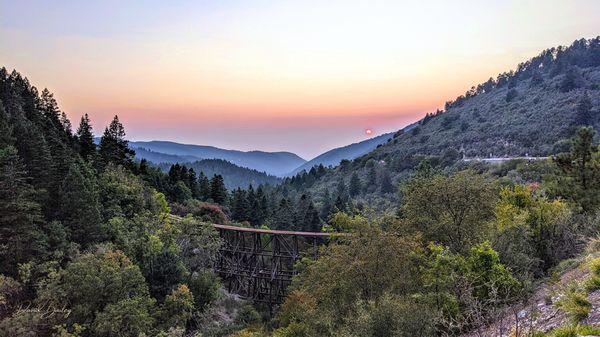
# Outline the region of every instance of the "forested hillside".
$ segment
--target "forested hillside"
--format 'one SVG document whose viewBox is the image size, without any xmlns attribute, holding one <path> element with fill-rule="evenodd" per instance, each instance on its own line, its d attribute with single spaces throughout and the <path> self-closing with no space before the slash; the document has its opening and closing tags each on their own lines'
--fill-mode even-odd
<svg viewBox="0 0 600 337">
<path fill-rule="evenodd" d="M 516 70 L 503 73 L 468 90 L 464 95 L 446 103 L 445 108 L 429 114 L 422 119 L 408 132 L 398 131 L 391 141 L 365 155 L 350 161 L 344 161 L 334 169 L 326 172 L 300 175 L 287 179 L 282 189 L 310 194 L 322 204 L 327 204 L 327 199 L 347 201 L 354 199 L 357 203 L 381 210 L 389 209 L 397 203 L 396 185 L 404 179 L 424 159 L 433 167 L 444 168 L 459 164 L 462 157 L 545 156 L 565 151 L 569 147 L 565 140 L 573 136 L 580 125 L 589 125 L 600 129 L 600 37 L 589 40 L 578 40 L 568 47 L 551 48 L 531 59 L 518 65 Z"/>
<path fill-rule="evenodd" d="M 322 165 L 326 167 L 332 166 L 336 166 L 343 160 L 350 160 L 363 155 L 373 150 L 378 146 L 388 141 L 394 134 L 389 133 L 374 137 L 370 139 L 330 150 L 308 161 L 297 168 L 288 175 L 294 175 L 303 171 L 309 171 L 312 167 Z"/>
<path fill-rule="evenodd" d="M 196 172 L 201 172 L 208 177 L 212 177 L 215 175 L 222 175 L 226 189 L 235 189 L 239 187 L 245 189 L 246 189 L 251 185 L 255 186 L 267 184 L 272 185 L 278 184 L 281 180 L 281 178 L 251 169 L 240 167 L 224 160 L 216 159 L 207 159 L 203 160 L 190 162 L 180 162 L 180 164 L 192 169 Z M 158 167 L 160 167 L 163 171 L 168 172 L 172 165 L 168 163 L 159 162 Z"/>
</svg>

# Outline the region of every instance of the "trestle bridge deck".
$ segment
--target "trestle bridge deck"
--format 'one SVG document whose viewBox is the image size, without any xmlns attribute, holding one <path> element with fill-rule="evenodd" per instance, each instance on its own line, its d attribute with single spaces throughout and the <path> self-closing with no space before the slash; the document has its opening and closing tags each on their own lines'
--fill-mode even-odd
<svg viewBox="0 0 600 337">
<path fill-rule="evenodd" d="M 240 227 L 214 224 L 223 241 L 218 259 L 215 265 L 215 271 L 221 278 L 228 291 L 253 302 L 264 303 L 271 307 L 281 304 L 286 296 L 286 288 L 291 284 L 292 277 L 296 274 L 295 263 L 304 256 L 316 258 L 318 253 L 318 246 L 328 240 L 332 235 L 332 233 L 287 231 Z"/>
</svg>

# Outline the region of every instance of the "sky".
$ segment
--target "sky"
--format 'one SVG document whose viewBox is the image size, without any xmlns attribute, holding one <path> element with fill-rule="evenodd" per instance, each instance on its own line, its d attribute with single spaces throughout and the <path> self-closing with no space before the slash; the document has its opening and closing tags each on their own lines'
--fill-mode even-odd
<svg viewBox="0 0 600 337">
<path fill-rule="evenodd" d="M 0 65 L 20 72 L 39 88 L 48 87 L 75 126 L 84 112 L 91 116 L 96 133 L 100 134 L 116 113 L 124 124 L 128 138 L 134 140 L 165 140 L 243 150 L 290 151 L 309 159 L 327 150 L 401 128 L 463 93 L 469 88 L 517 65 L 547 48 L 570 44 L 574 39 L 595 37 L 600 34 L 600 0 L 505 0 L 335 1 L 232 1 L 142 1 L 112 0 L 60 1 L 0 0 Z"/>
</svg>

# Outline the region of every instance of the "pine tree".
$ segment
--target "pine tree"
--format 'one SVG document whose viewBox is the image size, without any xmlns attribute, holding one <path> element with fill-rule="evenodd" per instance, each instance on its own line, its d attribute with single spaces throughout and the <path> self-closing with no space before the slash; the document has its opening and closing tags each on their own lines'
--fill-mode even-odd
<svg viewBox="0 0 600 337">
<path fill-rule="evenodd" d="M 337 189 L 337 198 L 341 199 L 345 204 L 348 200 L 348 195 L 346 185 L 343 178 L 341 177 L 338 182 Z"/>
<path fill-rule="evenodd" d="M 133 169 L 133 159 L 135 152 L 128 147 L 128 142 L 125 138 L 125 131 L 123 126 L 119 121 L 118 116 L 115 116 L 113 120 L 105 130 L 100 142 L 99 150 L 99 154 L 102 160 L 104 166 L 110 163 L 117 165 L 121 165 L 129 169 Z"/>
<path fill-rule="evenodd" d="M 240 188 L 238 188 L 232 192 L 231 208 L 232 212 L 232 216 L 234 220 L 239 221 L 246 221 L 249 219 L 248 214 L 249 207 L 246 192 Z"/>
<path fill-rule="evenodd" d="M 4 148 L 10 145 L 14 145 L 15 139 L 12 134 L 13 128 L 9 122 L 8 117 L 5 111 L 1 99 L 0 101 L 0 148 Z"/>
<path fill-rule="evenodd" d="M 63 130 L 63 125 L 60 120 L 60 110 L 58 104 L 54 98 L 52 93 L 50 93 L 48 89 L 44 88 L 41 94 L 41 96 L 38 102 L 39 106 L 38 107 L 41 111 L 46 121 L 46 126 L 51 130 Z"/>
<path fill-rule="evenodd" d="M 382 172 L 380 184 L 380 191 L 383 193 L 394 193 L 395 191 L 394 185 L 392 183 L 391 178 L 388 171 L 387 170 L 383 170 Z"/>
<path fill-rule="evenodd" d="M 252 185 L 253 184 L 250 184 L 247 191 L 246 195 L 247 203 L 247 209 L 246 213 L 247 219 L 250 222 L 255 226 L 259 224 L 257 220 L 256 221 L 257 216 L 258 206 L 259 203 L 257 199 L 256 194 Z"/>
<path fill-rule="evenodd" d="M 199 199 L 205 201 L 209 199 L 211 195 L 211 191 L 210 184 L 208 177 L 201 171 L 198 178 L 199 192 Z"/>
<path fill-rule="evenodd" d="M 586 91 L 583 96 L 579 100 L 576 111 L 575 124 L 578 125 L 588 125 L 592 124 L 593 120 L 591 111 L 593 107 L 592 103 L 589 96 Z"/>
<path fill-rule="evenodd" d="M 53 159 L 48 145 L 41 130 L 33 123 L 22 117 L 18 117 L 14 122 L 14 127 L 13 134 L 16 138 L 15 147 L 17 148 L 19 156 L 23 161 L 29 176 L 32 178 L 31 182 L 34 188 L 42 190 L 41 192 L 50 190 L 51 186 L 51 169 L 53 166 Z M 43 203 L 48 196 L 40 196 L 40 201 Z"/>
<path fill-rule="evenodd" d="M 187 178 L 187 183 L 189 187 L 191 192 L 192 198 L 196 199 L 200 199 L 200 193 L 197 176 L 193 168 L 189 168 Z"/>
<path fill-rule="evenodd" d="M 257 188 L 255 199 L 256 202 L 250 206 L 254 208 L 253 213 L 251 221 L 253 225 L 258 226 L 264 223 L 269 216 L 268 202 L 267 197 L 265 194 L 262 185 Z"/>
<path fill-rule="evenodd" d="M 570 153 L 563 153 L 554 158 L 555 162 L 565 175 L 558 184 L 556 184 L 559 194 L 569 199 L 575 204 L 579 205 L 582 211 L 586 212 L 595 211 L 600 204 L 600 175 L 596 174 L 600 171 L 600 147 L 593 143 L 595 132 L 592 127 L 582 127 L 573 141 Z"/>
<path fill-rule="evenodd" d="M 334 206 L 328 189 L 325 189 L 323 197 L 323 203 L 321 208 L 320 217 L 325 220 L 328 220 L 332 212 Z"/>
<path fill-rule="evenodd" d="M 46 250 L 46 241 L 41 228 L 43 224 L 40 205 L 35 200 L 36 191 L 28 183 L 25 168 L 14 147 L 9 145 L 0 147 L 0 261 L 0 274 L 16 276 L 19 263 L 25 263 L 36 257 L 42 257 Z"/>
<path fill-rule="evenodd" d="M 314 204 L 315 203 L 310 202 L 307 209 L 306 208 L 305 217 L 305 226 L 303 229 L 304 231 L 313 232 L 320 232 L 322 227 L 321 222 L 321 218 L 320 220 L 319 214 Z"/>
<path fill-rule="evenodd" d="M 320 231 L 321 225 L 321 221 L 318 213 L 309 195 L 303 194 L 298 201 L 295 217 L 294 227 L 303 231 L 308 231 L 312 232 L 316 231 Z"/>
<path fill-rule="evenodd" d="M 365 185 L 364 186 L 366 192 L 369 193 L 375 192 L 377 189 L 377 173 L 376 169 L 374 165 L 372 165 L 369 169 L 367 176 L 367 180 Z"/>
<path fill-rule="evenodd" d="M 350 179 L 349 186 L 349 193 L 351 197 L 354 197 L 360 194 L 361 188 L 362 190 L 361 182 L 356 172 L 353 172 Z"/>
<path fill-rule="evenodd" d="M 215 174 L 210 182 L 210 197 L 215 203 L 223 205 L 227 199 L 227 190 L 225 187 L 223 177 L 220 175 Z"/>
<path fill-rule="evenodd" d="M 145 175 L 149 174 L 149 168 L 148 161 L 144 158 L 143 157 L 140 161 L 139 166 L 139 171 L 140 175 Z"/>
<path fill-rule="evenodd" d="M 60 211 L 61 219 L 66 226 L 71 230 L 72 239 L 76 242 L 85 245 L 97 242 L 101 237 L 101 233 L 100 226 L 101 222 L 100 207 L 98 193 L 94 179 L 95 179 L 90 170 L 83 165 L 72 164 L 67 175 L 62 184 L 60 191 Z"/>
<path fill-rule="evenodd" d="M 61 116 L 60 120 L 62 127 L 64 131 L 70 139 L 73 135 L 72 130 L 72 125 L 65 112 L 61 112 Z"/>
<path fill-rule="evenodd" d="M 92 126 L 88 114 L 85 114 L 81 119 L 79 126 L 76 133 L 78 146 L 80 155 L 83 159 L 88 160 L 94 157 L 96 153 L 96 145 L 93 139 L 93 133 Z"/>
<path fill-rule="evenodd" d="M 347 203 L 342 197 L 338 195 L 335 201 L 333 211 L 336 212 L 345 212 L 347 208 Z"/>
<path fill-rule="evenodd" d="M 294 226 L 294 213 L 290 203 L 286 198 L 282 198 L 276 211 L 273 218 L 273 228 L 281 230 L 291 230 Z"/>
</svg>

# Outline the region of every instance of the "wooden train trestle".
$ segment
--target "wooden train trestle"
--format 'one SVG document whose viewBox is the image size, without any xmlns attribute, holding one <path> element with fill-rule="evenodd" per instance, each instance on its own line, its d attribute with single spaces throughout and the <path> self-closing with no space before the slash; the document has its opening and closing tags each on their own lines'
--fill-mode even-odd
<svg viewBox="0 0 600 337">
<path fill-rule="evenodd" d="M 298 232 L 249 228 L 221 225 L 213 225 L 219 232 L 223 242 L 216 265 L 215 270 L 222 279 L 225 287 L 231 292 L 251 301 L 264 303 L 270 306 L 281 304 L 285 296 L 285 292 L 296 272 L 294 265 L 297 260 L 306 255 L 316 257 L 319 245 L 331 234 L 315 232 Z"/>
</svg>

